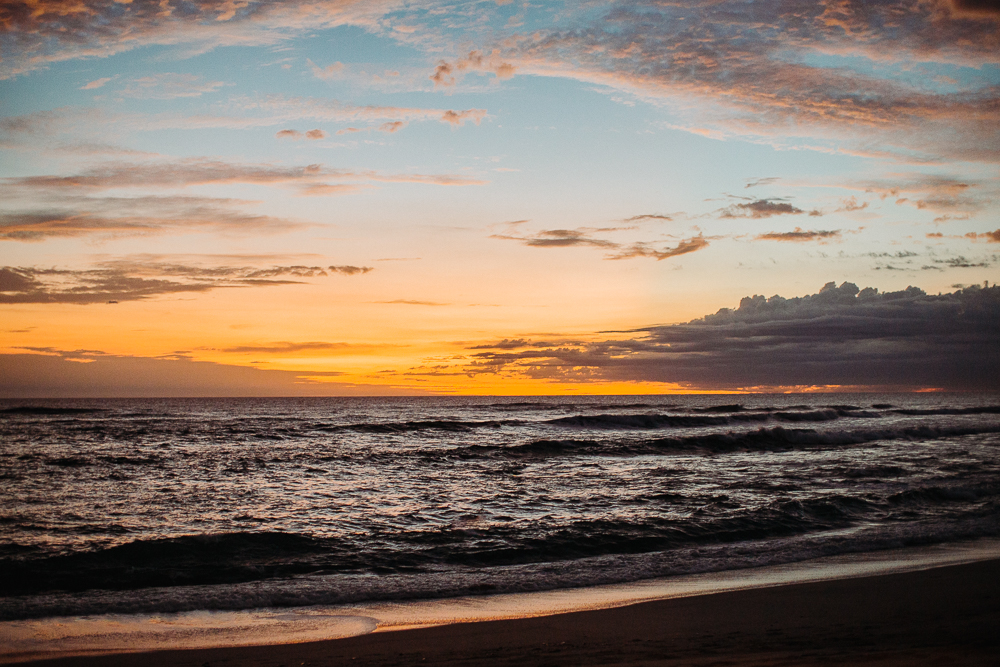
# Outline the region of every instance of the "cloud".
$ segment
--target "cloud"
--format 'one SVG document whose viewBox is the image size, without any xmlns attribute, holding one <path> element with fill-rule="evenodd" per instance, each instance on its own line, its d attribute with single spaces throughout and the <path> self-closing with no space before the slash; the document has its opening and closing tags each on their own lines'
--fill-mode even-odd
<svg viewBox="0 0 1000 667">
<path fill-rule="evenodd" d="M 892 387 L 910 389 L 932 387 L 959 390 L 994 390 L 1000 371 L 1000 349 L 997 345 L 997 333 L 1000 329 L 1000 287 L 970 288 L 949 294 L 929 295 L 914 286 L 898 292 L 881 293 L 872 287 L 861 290 L 851 283 L 829 283 L 816 294 L 793 298 L 753 296 L 744 298 L 737 309 L 728 309 L 682 324 L 636 329 L 625 337 L 539 349 L 500 348 L 475 353 L 464 370 L 471 374 L 492 373 L 563 381 L 620 381 L 677 383 L 699 389 L 729 389 L 829 385 Z"/>
<path fill-rule="evenodd" d="M 899 159 L 972 160 L 996 163 L 1000 154 L 1000 134 L 989 120 L 997 113 L 998 87 L 981 69 L 955 91 L 912 77 L 907 71 L 915 62 L 933 71 L 954 71 L 955 66 L 973 69 L 997 64 L 1000 39 L 994 20 L 969 20 L 970 14 L 957 15 L 941 0 L 890 0 L 874 3 L 858 0 L 819 2 L 811 0 L 748 4 L 738 0 L 654 3 L 635 1 L 617 2 L 601 10 L 581 10 L 571 20 L 496 39 L 498 57 L 531 75 L 570 78 L 624 92 L 670 110 L 673 126 L 725 137 L 739 136 L 778 146 L 852 152 Z"/>
<path fill-rule="evenodd" d="M 452 304 L 447 303 L 421 300 L 398 299 L 393 300 L 377 301 L 373 303 L 386 304 L 409 305 L 430 306 L 447 306 Z"/>
<path fill-rule="evenodd" d="M 466 120 L 472 120 L 477 126 L 487 114 L 486 109 L 469 109 L 462 111 L 446 110 L 441 116 L 441 120 L 455 126 L 462 126 Z"/>
<path fill-rule="evenodd" d="M 562 229 L 542 230 L 530 236 L 520 236 L 512 234 L 495 234 L 490 238 L 518 241 L 527 246 L 545 248 L 586 247 L 596 247 L 614 251 L 604 256 L 609 260 L 619 260 L 643 257 L 650 257 L 661 260 L 697 251 L 708 246 L 708 240 L 701 235 L 681 241 L 676 247 L 657 251 L 652 242 L 640 242 L 625 244 L 591 236 L 595 232 L 614 232 L 622 230 L 615 228 L 606 228 L 598 229 L 582 228 L 573 230 Z M 504 223 L 507 227 L 512 229 L 527 222 L 527 220 Z"/>
<path fill-rule="evenodd" d="M 50 195 L 46 209 L 19 211 L 0 211 L 0 240 L 19 241 L 39 241 L 53 237 L 75 237 L 89 235 L 131 236 L 172 232 L 205 231 L 236 233 L 273 233 L 303 228 L 309 225 L 297 221 L 245 212 L 239 208 L 251 203 L 232 199 L 176 196 L 102 197 L 83 197 L 73 194 L 62 195 Z"/>
<path fill-rule="evenodd" d="M 387 128 L 385 124 L 434 121 L 456 126 L 469 119 L 478 125 L 487 115 L 486 109 L 454 109 L 365 105 L 355 105 L 327 98 L 269 95 L 252 97 L 240 96 L 231 98 L 223 105 L 213 106 L 217 113 L 209 114 L 166 112 L 152 114 L 117 112 L 106 109 L 68 107 L 0 118 L 0 136 L 4 143 L 34 151 L 69 137 L 77 143 L 79 128 L 116 128 L 116 132 L 140 133 L 167 130 L 199 130 L 216 129 L 239 130 L 283 125 L 292 132 L 298 132 L 290 127 L 303 122 L 351 123 L 378 123 L 369 127 L 351 127 L 353 131 Z M 295 138 L 295 134 L 281 134 L 286 138 Z"/>
<path fill-rule="evenodd" d="M 877 194 L 881 199 L 896 198 L 896 204 L 909 206 L 935 213 L 945 214 L 949 216 L 972 217 L 987 207 L 997 195 L 995 183 L 990 191 L 985 191 L 982 183 L 969 179 L 962 179 L 947 175 L 915 173 L 917 174 L 897 174 L 889 178 L 855 183 L 851 185 L 866 192 Z"/>
<path fill-rule="evenodd" d="M 404 121 L 395 121 L 391 122 L 387 122 L 379 126 L 378 130 L 382 132 L 389 133 L 394 133 L 405 127 L 408 124 Z"/>
<path fill-rule="evenodd" d="M 109 355 L 96 351 L 73 351 L 45 350 L 40 353 L 0 354 L 0 376 L 5 379 L 0 385 L 0 398 L 103 397 L 294 396 L 371 394 L 386 393 L 386 388 L 335 382 L 338 371 L 303 370 L 291 371 L 262 369 L 194 360 L 183 356 L 160 358 Z"/>
<path fill-rule="evenodd" d="M 663 250 L 656 250 L 647 243 L 637 243 L 624 248 L 617 254 L 609 256 L 608 259 L 628 259 L 636 257 L 654 257 L 657 261 L 698 251 L 708 246 L 709 242 L 702 235 L 681 241 L 676 247 Z"/>
<path fill-rule="evenodd" d="M 452 73 L 453 71 L 453 67 L 445 61 L 441 61 L 436 67 L 434 71 L 429 77 L 431 81 L 433 81 L 435 86 L 452 86 L 455 82 L 455 78 Z"/>
<path fill-rule="evenodd" d="M 619 244 L 606 240 L 593 238 L 578 230 L 558 230 L 542 230 L 534 237 L 523 239 L 525 245 L 536 247 L 557 247 L 588 246 L 608 248 L 617 248 Z"/>
<path fill-rule="evenodd" d="M 259 119 L 250 119 L 249 122 L 273 124 L 300 119 L 309 119 L 342 122 L 367 121 L 415 121 L 438 120 L 442 122 L 453 123 L 455 118 L 462 119 L 469 118 L 477 122 L 487 115 L 487 110 L 477 109 L 455 110 L 450 109 L 349 104 L 334 99 L 311 97 L 289 97 L 281 95 L 269 95 L 255 98 L 239 97 L 232 100 L 233 107 L 242 112 L 264 112 L 268 117 Z M 200 124 L 215 123 L 220 126 L 230 123 L 248 122 L 246 118 L 221 116 L 216 118 L 177 118 L 176 123 Z"/>
<path fill-rule="evenodd" d="M 627 223 L 634 222 L 641 222 L 653 220 L 672 221 L 672 217 L 660 214 L 642 214 L 626 218 L 622 221 Z"/>
<path fill-rule="evenodd" d="M 954 15 L 961 18 L 991 18 L 995 20 L 1000 20 L 1000 5 L 994 0 L 944 0 L 944 4 L 951 9 Z"/>
<path fill-rule="evenodd" d="M 296 130 L 290 129 L 286 129 L 280 131 L 275 134 L 276 138 L 287 138 L 296 140 L 302 138 L 302 133 Z"/>
<path fill-rule="evenodd" d="M 493 73 L 497 79 L 506 79 L 511 77 L 515 74 L 517 66 L 503 60 L 498 49 L 494 49 L 489 55 L 477 50 L 471 51 L 465 56 L 452 63 L 442 60 L 437 65 L 434 71 L 429 77 L 436 87 L 440 86 L 447 87 L 453 86 L 461 75 L 467 71 L 487 73 Z"/>
<path fill-rule="evenodd" d="M 308 64 L 314 77 L 323 80 L 328 80 L 338 78 L 342 75 L 344 68 L 343 63 L 338 61 L 322 68 L 315 63 L 310 59 L 306 59 Z"/>
<path fill-rule="evenodd" d="M 199 97 L 204 94 L 216 92 L 220 88 L 227 84 L 221 81 L 205 81 L 199 76 L 191 74 L 173 73 L 161 73 L 149 76 L 133 79 L 120 92 L 122 96 L 133 98 L 163 100 L 181 98 Z"/>
<path fill-rule="evenodd" d="M 375 171 L 328 168 L 323 165 L 285 166 L 270 164 L 240 164 L 202 158 L 184 160 L 147 162 L 108 162 L 83 172 L 69 176 L 47 175 L 0 179 L 10 193 L 26 196 L 43 195 L 50 204 L 50 210 L 15 213 L 0 211 L 0 235 L 9 238 L 32 229 L 70 230 L 76 235 L 88 229 L 118 228 L 133 229 L 204 226 L 233 227 L 241 221 L 247 226 L 290 227 L 292 223 L 274 218 L 193 207 L 182 211 L 164 211 L 154 219 L 141 215 L 131 215 L 122 207 L 130 204 L 151 206 L 159 202 L 161 210 L 169 202 L 196 201 L 182 198 L 78 198 L 82 193 L 129 188 L 152 189 L 177 188 L 214 184 L 245 184 L 291 186 L 306 195 L 348 194 L 370 186 L 365 182 L 412 183 L 448 186 L 483 185 L 485 181 L 464 176 L 447 174 L 386 174 Z M 60 197 L 77 197 L 71 210 L 52 210 L 51 205 Z M 106 208 L 112 204 L 117 205 L 117 221 L 95 214 L 94 208 Z M 220 215 L 218 225 L 212 222 L 211 215 Z M 354 181 L 354 183 L 331 183 L 331 181 Z"/>
<path fill-rule="evenodd" d="M 862 210 L 868 207 L 869 203 L 865 202 L 859 204 L 855 196 L 850 196 L 852 197 L 842 200 L 842 206 L 835 211 L 838 212 L 854 212 Z"/>
<path fill-rule="evenodd" d="M 376 127 L 367 127 L 363 128 L 351 127 L 340 129 L 335 133 L 338 135 L 367 132 L 374 130 L 387 133 L 394 133 L 407 126 L 408 121 L 391 121 L 382 124 Z"/>
<path fill-rule="evenodd" d="M 101 88 L 116 77 L 105 77 L 90 82 L 79 88 L 81 90 L 91 90 Z"/>
<path fill-rule="evenodd" d="M 248 345 L 223 348 L 219 350 L 226 353 L 247 354 L 292 354 L 305 351 L 337 351 L 361 348 L 368 349 L 372 346 L 361 346 L 344 343 L 336 343 L 313 341 L 311 342 L 277 342 L 264 345 Z"/>
<path fill-rule="evenodd" d="M 729 206 L 720 213 L 720 218 L 752 218 L 757 219 L 786 214 L 791 214 L 795 215 L 805 213 L 805 211 L 785 202 L 762 199 L 746 203 L 739 203 Z"/>
<path fill-rule="evenodd" d="M 267 268 L 222 266 L 196 266 L 157 261 L 125 260 L 104 261 L 94 268 L 79 270 L 32 267 L 0 267 L 0 304 L 93 304 L 142 300 L 160 296 L 206 292 L 214 289 L 271 286 L 304 283 L 306 278 L 326 277 L 332 273 L 347 275 L 363 274 L 372 271 L 372 267 L 342 266 L 308 266 L 304 265 L 272 266 Z"/>
<path fill-rule="evenodd" d="M 776 177 L 765 177 L 761 178 L 757 178 L 749 180 L 743 188 L 747 189 L 764 185 L 769 185 L 773 183 L 778 182 L 780 179 Z"/>
<path fill-rule="evenodd" d="M 373 270 L 373 267 L 363 267 L 347 265 L 341 265 L 339 266 L 331 266 L 327 267 L 328 270 L 335 273 L 339 273 L 347 275 L 352 275 L 368 273 Z"/>
<path fill-rule="evenodd" d="M 818 240 L 822 241 L 839 238 L 841 233 L 839 230 L 829 231 L 805 231 L 797 226 L 793 232 L 770 232 L 756 236 L 754 240 L 770 240 L 779 241 L 802 242 L 814 241 Z"/>
<path fill-rule="evenodd" d="M 351 25 L 374 30 L 380 17 L 403 4 L 396 0 L 293 0 L 248 2 L 244 0 L 208 0 L 180 5 L 150 0 L 130 2 L 108 2 L 104 0 L 46 0 L 42 2 L 8 2 L 0 5 L 0 27 L 10 54 L 0 65 L 0 78 L 8 78 L 46 67 L 49 63 L 82 58 L 104 57 L 151 45 L 182 47 L 186 55 L 201 53 L 222 46 L 276 45 L 305 33 L 342 25 Z"/>
</svg>

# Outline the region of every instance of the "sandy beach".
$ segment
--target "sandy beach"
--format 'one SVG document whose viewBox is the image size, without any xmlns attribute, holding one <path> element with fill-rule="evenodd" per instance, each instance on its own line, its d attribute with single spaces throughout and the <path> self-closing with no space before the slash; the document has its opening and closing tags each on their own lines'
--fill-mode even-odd
<svg viewBox="0 0 1000 667">
<path fill-rule="evenodd" d="M 277 667 L 281 665 L 405 665 L 418 663 L 456 665 L 569 665 L 614 664 L 649 665 L 797 665 L 808 664 L 927 665 L 997 665 L 1000 654 L 1000 559 L 907 573 L 800 584 L 642 603 L 619 608 L 511 620 L 456 624 L 422 629 L 384 632 L 337 640 L 284 645 L 93 656 L 41 661 L 32 664 L 84 667 L 94 665 L 157 667 L 161 665 L 197 666 L 241 665 Z"/>
</svg>

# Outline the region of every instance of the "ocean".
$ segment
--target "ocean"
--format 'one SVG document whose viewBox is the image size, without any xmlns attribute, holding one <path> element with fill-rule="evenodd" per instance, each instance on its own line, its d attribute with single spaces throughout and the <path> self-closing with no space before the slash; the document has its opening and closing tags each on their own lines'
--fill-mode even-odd
<svg viewBox="0 0 1000 667">
<path fill-rule="evenodd" d="M 798 562 L 811 558 L 1000 537 L 1000 396 L 993 394 L 915 394 L 697 395 L 680 396 L 37 400 L 0 401 L 0 621 L 53 617 L 321 606 L 564 589 Z"/>
</svg>

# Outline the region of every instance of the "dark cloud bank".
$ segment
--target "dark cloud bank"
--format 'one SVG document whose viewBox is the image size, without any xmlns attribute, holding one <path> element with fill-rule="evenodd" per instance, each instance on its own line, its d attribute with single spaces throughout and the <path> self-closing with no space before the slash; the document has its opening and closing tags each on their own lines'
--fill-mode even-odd
<svg viewBox="0 0 1000 667">
<path fill-rule="evenodd" d="M 302 396 L 351 393 L 350 386 L 324 382 L 317 383 L 315 379 L 339 375 L 334 372 L 297 372 L 265 369 L 196 361 L 184 357 L 166 358 L 152 358 L 106 355 L 94 351 L 64 352 L 55 351 L 45 354 L 0 354 L 0 398 L 84 397 L 192 397 L 215 396 Z"/>
<path fill-rule="evenodd" d="M 823 385 L 869 386 L 904 389 L 1000 390 L 1000 287 L 972 287 L 949 294 L 929 295 L 914 286 L 899 292 L 880 293 L 871 287 L 860 291 L 853 283 L 828 284 L 816 294 L 798 298 L 756 296 L 743 298 L 738 309 L 727 309 L 684 324 L 650 327 L 631 331 L 632 337 L 577 346 L 554 343 L 544 350 L 536 342 L 514 351 L 508 340 L 497 344 L 491 351 L 475 352 L 470 372 L 522 372 L 533 377 L 572 380 L 677 382 L 704 389 L 728 389 Z"/>
<path fill-rule="evenodd" d="M 874 289 L 829 283 L 816 294 L 795 298 L 753 296 L 744 298 L 737 309 L 727 309 L 683 324 L 648 327 L 627 332 L 625 337 L 588 343 L 564 339 L 554 341 L 511 339 L 469 348 L 471 362 L 463 370 L 468 374 L 497 373 L 567 381 L 631 381 L 683 383 L 693 389 L 771 389 L 824 385 L 894 389 L 1000 390 L 1000 287 L 969 287 L 949 294 L 929 295 L 914 286 L 898 292 L 881 293 Z M 330 372 L 264 370 L 194 361 L 185 357 L 158 359 L 104 355 L 99 352 L 33 349 L 34 354 L 0 354 L 0 397 L 110 396 L 315 395 L 323 394 L 412 393 L 405 390 L 315 383 L 317 377 L 338 375 Z M 330 344 L 283 342 L 283 351 Z"/>
</svg>

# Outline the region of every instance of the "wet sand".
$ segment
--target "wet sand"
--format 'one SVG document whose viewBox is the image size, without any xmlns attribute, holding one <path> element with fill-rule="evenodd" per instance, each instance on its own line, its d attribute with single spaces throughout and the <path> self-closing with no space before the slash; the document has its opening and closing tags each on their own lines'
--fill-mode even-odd
<svg viewBox="0 0 1000 667">
<path fill-rule="evenodd" d="M 907 573 L 789 585 L 641 603 L 618 608 L 510 620 L 469 623 L 372 634 L 344 639 L 296 644 L 110 655 L 39 661 L 34 665 L 159 667 L 169 665 L 211 667 L 243 665 L 266 667 L 316 665 L 515 665 L 519 667 L 557 665 L 1000 665 L 1000 559 Z"/>
</svg>

